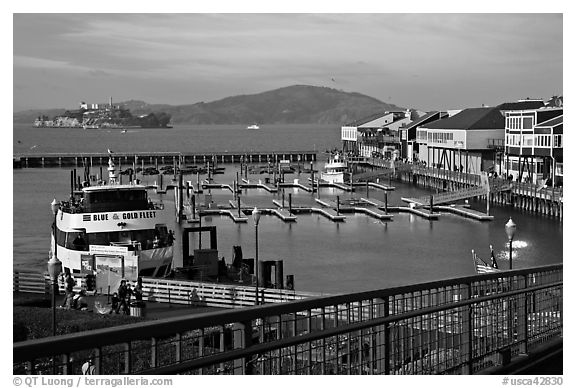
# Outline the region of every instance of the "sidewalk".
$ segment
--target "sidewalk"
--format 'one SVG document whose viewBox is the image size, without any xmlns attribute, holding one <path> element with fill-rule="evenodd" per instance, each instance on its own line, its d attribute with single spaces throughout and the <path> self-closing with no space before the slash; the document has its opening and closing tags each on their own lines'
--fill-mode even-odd
<svg viewBox="0 0 576 388">
<path fill-rule="evenodd" d="M 147 320 L 153 320 L 186 315 L 191 314 L 197 314 L 221 310 L 223 308 L 199 306 L 194 306 L 179 304 L 175 304 L 152 302 L 145 302 L 146 306 L 143 318 Z M 86 313 L 93 314 L 99 314 L 97 310 L 94 307 L 95 302 L 98 301 L 104 306 L 110 306 L 109 299 L 106 295 L 86 295 L 86 299 L 88 306 Z M 50 300 L 52 295 L 42 295 L 21 293 L 31 298 L 44 298 Z M 56 304 L 57 308 L 62 308 L 60 307 L 64 301 L 65 296 L 62 294 L 56 296 Z"/>
</svg>

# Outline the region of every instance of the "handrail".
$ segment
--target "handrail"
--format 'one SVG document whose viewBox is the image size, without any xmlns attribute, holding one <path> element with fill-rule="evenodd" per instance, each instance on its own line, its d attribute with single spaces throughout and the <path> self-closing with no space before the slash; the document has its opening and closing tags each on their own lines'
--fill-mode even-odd
<svg viewBox="0 0 576 388">
<path fill-rule="evenodd" d="M 392 343 L 391 333 L 410 327 L 424 329 L 422 325 L 456 338 L 464 337 L 469 345 L 460 344 L 459 364 L 471 371 L 473 362 L 492 355 L 494 351 L 472 355 L 472 344 L 475 337 L 485 331 L 490 335 L 504 336 L 505 340 L 502 346 L 519 346 L 527 349 L 534 340 L 558 333 L 562 326 L 562 264 L 552 265 L 443 280 L 392 288 L 313 298 L 287 303 L 266 305 L 166 319 L 18 343 L 13 346 L 15 363 L 81 351 L 154 338 L 156 341 L 186 332 L 201 331 L 212 327 L 229 328 L 235 333 L 252 336 L 251 322 L 261 329 L 276 327 L 274 322 L 293 323 L 293 335 L 282 334 L 278 337 L 255 344 L 244 343 L 242 347 L 227 351 L 159 368 L 152 366 L 137 373 L 159 373 L 182 372 L 190 368 L 206 367 L 234 360 L 259 354 L 290 351 L 313 342 L 331 340 L 345 334 L 350 349 L 350 341 L 363 341 L 362 338 L 373 338 L 384 326 L 383 338 L 389 338 L 381 346 L 389 350 Z M 391 357 L 401 362 L 402 356 L 386 354 L 378 356 L 386 360 L 385 373 L 390 373 Z M 335 321 L 334 325 L 326 327 L 321 322 L 320 331 L 311 327 L 317 316 L 320 322 Z M 299 333 L 295 323 L 302 318 L 309 328 Z M 300 360 L 310 362 L 310 356 L 303 354 Z M 518 339 L 511 334 L 513 329 L 518 331 Z M 414 353 L 423 350 L 419 348 L 406 351 Z M 244 371 L 245 364 L 240 364 L 240 371 Z M 494 330 L 492 320 L 498 320 Z M 377 345 L 372 351 L 380 351 Z M 465 355 L 469 355 L 469 361 L 465 361 Z"/>
</svg>

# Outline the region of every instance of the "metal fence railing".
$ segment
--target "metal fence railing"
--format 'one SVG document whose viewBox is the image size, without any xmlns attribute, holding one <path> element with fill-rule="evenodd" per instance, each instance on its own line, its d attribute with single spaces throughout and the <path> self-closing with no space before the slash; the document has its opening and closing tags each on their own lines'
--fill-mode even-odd
<svg viewBox="0 0 576 388">
<path fill-rule="evenodd" d="M 537 345 L 554 340 L 562 335 L 563 266 L 559 264 L 534 268 L 500 272 L 372 291 L 306 299 L 289 303 L 273 304 L 172 318 L 18 343 L 13 344 L 13 374 L 78 374 L 80 366 L 89 358 L 93 359 L 97 374 L 427 374 L 472 374 L 502 363 L 521 354 L 528 354 Z"/>
</svg>

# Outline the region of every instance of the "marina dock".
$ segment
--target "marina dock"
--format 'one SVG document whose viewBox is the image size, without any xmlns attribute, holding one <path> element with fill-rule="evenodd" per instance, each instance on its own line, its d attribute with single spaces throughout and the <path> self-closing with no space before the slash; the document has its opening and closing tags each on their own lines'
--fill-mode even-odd
<svg viewBox="0 0 576 388">
<path fill-rule="evenodd" d="M 242 182 L 244 183 L 240 183 L 239 186 L 241 189 L 246 188 L 261 188 L 271 193 L 274 193 L 278 191 L 277 187 L 273 185 L 268 183 L 262 183 L 261 179 L 257 181 L 259 182 L 254 182 L 250 180 L 242 178 Z"/>
<path fill-rule="evenodd" d="M 494 216 L 489 215 L 469 208 L 464 205 L 453 205 L 449 206 L 434 206 L 435 209 L 441 210 L 455 214 L 481 221 L 490 221 L 494 219 Z"/>
<path fill-rule="evenodd" d="M 279 187 L 283 187 L 294 188 L 302 189 L 308 192 L 313 192 L 314 190 L 312 186 L 310 186 L 300 183 L 299 179 L 294 179 L 292 183 L 288 182 L 279 183 Z"/>
<path fill-rule="evenodd" d="M 360 182 L 346 183 L 328 182 L 316 179 L 312 182 L 312 178 L 308 178 L 308 181 L 312 183 L 314 187 L 327 187 L 336 188 L 348 192 L 353 192 L 355 187 L 365 187 L 365 186 L 388 191 L 396 189 L 392 186 L 384 185 L 379 183 L 371 182 Z"/>
<path fill-rule="evenodd" d="M 388 212 L 397 212 L 410 213 L 428 219 L 433 220 L 438 219 L 439 215 L 438 213 L 432 213 L 424 211 L 414 207 L 391 207 L 387 205 L 387 204 L 376 199 L 360 198 L 360 201 L 369 204 L 378 208 L 379 209 L 384 209 Z"/>
</svg>

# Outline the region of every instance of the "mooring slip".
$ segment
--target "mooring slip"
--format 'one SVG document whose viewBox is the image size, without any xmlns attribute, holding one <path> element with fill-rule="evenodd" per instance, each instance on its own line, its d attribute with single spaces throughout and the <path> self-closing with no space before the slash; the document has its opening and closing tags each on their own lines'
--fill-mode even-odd
<svg viewBox="0 0 576 388">
<path fill-rule="evenodd" d="M 271 213 L 277 216 L 281 219 L 286 222 L 295 222 L 297 218 L 297 217 L 291 214 L 287 209 L 283 208 L 274 208 L 270 209 Z"/>
<path fill-rule="evenodd" d="M 439 218 L 440 214 L 438 213 L 432 213 L 418 209 L 419 208 L 405 207 L 388 207 L 388 211 L 391 212 L 410 213 L 425 218 L 429 220 L 435 220 Z"/>
<path fill-rule="evenodd" d="M 223 215 L 228 216 L 236 223 L 245 223 L 248 221 L 248 217 L 243 216 L 239 216 L 232 211 L 233 210 L 225 209 L 207 209 L 199 211 L 200 215 L 200 216 L 209 215 Z"/>
<path fill-rule="evenodd" d="M 338 206 L 335 202 L 331 201 L 322 200 L 318 198 L 315 198 L 315 201 L 323 206 L 322 208 L 318 208 L 312 207 L 311 210 L 313 212 L 319 213 L 327 217 L 333 221 L 343 221 L 347 218 L 345 216 L 341 215 L 333 208 Z"/>
<path fill-rule="evenodd" d="M 372 187 L 379 189 L 388 191 L 395 190 L 395 187 L 393 186 L 389 186 L 378 183 L 373 182 L 369 182 L 369 186 Z"/>
<path fill-rule="evenodd" d="M 297 188 L 302 189 L 308 192 L 313 192 L 313 188 L 310 186 L 305 185 L 299 182 L 299 179 L 293 179 L 295 180 L 291 183 L 289 182 L 279 183 L 279 186 L 282 187 Z"/>
<path fill-rule="evenodd" d="M 489 215 L 469 208 L 464 205 L 453 205 L 449 206 L 433 206 L 437 209 L 452 213 L 477 220 L 482 221 L 490 221 L 494 219 L 494 216 Z"/>
<path fill-rule="evenodd" d="M 257 183 L 243 178 L 242 181 L 244 182 L 239 184 L 240 189 L 245 188 L 260 188 L 264 189 L 269 192 L 274 193 L 278 191 L 277 187 L 267 183 L 262 183 L 260 179 Z"/>
<path fill-rule="evenodd" d="M 369 216 L 376 218 L 380 220 L 392 220 L 393 216 L 377 208 L 359 207 L 354 207 L 352 208 L 355 212 L 367 214 Z"/>
<path fill-rule="evenodd" d="M 226 189 L 233 193 L 234 193 L 234 190 L 231 185 L 225 184 L 216 183 L 212 182 L 213 183 L 203 183 L 202 186 L 203 189 Z"/>
</svg>

